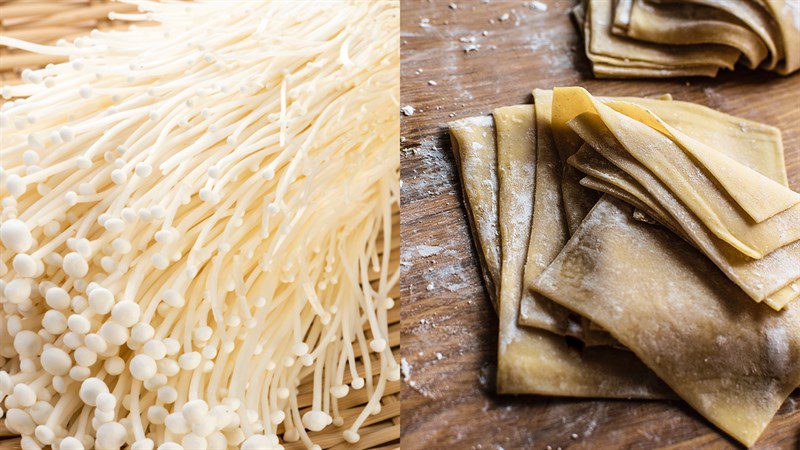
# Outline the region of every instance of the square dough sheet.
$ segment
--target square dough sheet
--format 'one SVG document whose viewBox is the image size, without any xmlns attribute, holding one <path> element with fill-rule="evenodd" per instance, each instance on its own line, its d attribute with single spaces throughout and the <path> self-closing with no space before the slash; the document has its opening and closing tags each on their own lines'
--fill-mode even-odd
<svg viewBox="0 0 800 450">
<path fill-rule="evenodd" d="M 545 331 L 518 327 L 516 323 L 523 275 L 529 220 L 522 219 L 510 236 L 523 242 L 520 246 L 506 240 L 503 249 L 516 249 L 503 257 L 509 263 L 494 268 L 484 267 L 484 274 L 502 273 L 504 286 L 509 287 L 500 294 L 501 338 L 498 361 L 498 391 L 502 393 L 533 394 L 579 397 L 634 398 L 668 398 L 674 396 L 665 385 L 630 352 L 610 348 L 594 347 L 581 352 L 566 344 L 565 338 Z M 515 200 L 514 186 L 508 176 L 504 176 L 496 193 L 490 180 L 498 178 L 497 165 L 493 161 L 500 161 L 494 137 L 494 122 L 492 117 L 464 119 L 450 124 L 451 136 L 454 140 L 466 206 L 470 211 L 473 236 L 484 235 L 486 239 L 476 239 L 479 254 L 500 254 L 499 231 L 500 216 L 490 213 L 501 209 L 497 204 L 502 200 L 505 205 L 503 220 L 509 224 L 514 211 L 507 209 L 525 203 L 524 196 L 533 195 L 532 184 L 526 184 L 526 191 Z M 529 105 L 499 112 L 504 123 L 530 128 L 513 134 L 517 135 L 534 132 L 525 122 L 515 122 L 521 115 L 532 119 L 533 107 Z M 503 151 L 504 169 L 516 162 L 511 152 Z M 463 170 L 470 165 L 490 168 L 486 171 Z M 483 256 L 480 263 L 490 266 L 496 260 Z M 532 158 L 517 154 L 516 156 L 532 164 Z M 493 284 L 500 286 L 501 280 L 497 279 Z M 472 140 L 478 141 L 481 145 L 473 145 Z M 468 163 L 465 158 L 476 158 Z M 496 249 L 486 248 L 496 244 Z"/>
<path fill-rule="evenodd" d="M 692 243 L 714 262 L 726 275 L 755 300 L 764 302 L 778 311 L 800 296 L 800 242 L 789 245 L 759 260 L 747 258 L 711 233 L 651 174 L 610 142 L 608 147 L 600 147 L 596 150 L 586 145 L 569 160 L 569 164 L 603 184 L 598 185 L 596 181 L 583 179 L 581 183 L 610 194 L 646 211 L 655 219 Z M 635 202 L 630 201 L 630 197 L 636 198 Z"/>
<path fill-rule="evenodd" d="M 768 49 L 759 36 L 734 16 L 722 10 L 704 5 L 690 4 L 659 4 L 644 0 L 618 0 L 615 5 L 613 30 L 615 34 L 639 40 L 668 45 L 715 44 L 719 44 L 740 50 L 747 66 L 754 69 L 768 56 Z"/>
<path fill-rule="evenodd" d="M 745 445 L 753 445 L 791 392 L 800 384 L 800 306 L 791 304 L 783 313 L 776 313 L 763 305 L 753 303 L 703 255 L 672 232 L 634 219 L 632 207 L 606 195 L 593 209 L 564 249 L 537 281 L 536 290 L 598 324 L 633 351 L 686 401 L 710 421 Z"/>
<path fill-rule="evenodd" d="M 554 129 L 560 127 L 581 114 L 592 113 L 600 117 L 603 124 L 627 152 L 652 172 L 716 235 L 749 257 L 759 259 L 777 249 L 800 239 L 800 195 L 780 183 L 667 124 L 652 111 L 630 102 L 618 101 L 600 101 L 581 88 L 557 88 L 554 92 Z"/>
<path fill-rule="evenodd" d="M 767 48 L 769 54 L 767 58 L 762 64 L 762 68 L 769 70 L 776 70 L 780 62 L 785 56 L 783 38 L 776 22 L 770 14 L 769 10 L 751 0 L 651 0 L 652 3 L 676 6 L 703 6 L 716 9 L 735 17 L 757 35 Z"/>
<path fill-rule="evenodd" d="M 566 237 L 559 228 L 565 215 L 569 231 L 574 231 L 599 198 L 580 185 L 582 175 L 565 163 L 561 173 L 552 168 L 552 156 L 556 147 L 563 162 L 583 143 L 566 125 L 553 131 L 551 117 L 552 91 L 536 89 L 533 93 L 536 110 L 536 146 L 537 158 L 535 198 L 531 238 L 526 273 L 526 287 L 532 278 L 548 265 L 563 245 Z M 716 143 L 732 158 L 785 185 L 787 181 L 779 129 L 725 114 L 697 104 L 672 100 L 668 94 L 655 98 L 602 98 L 608 102 L 630 102 L 657 112 L 669 125 L 704 143 Z M 589 345 L 613 345 L 614 341 L 604 333 L 589 333 L 586 327 L 576 321 L 573 313 L 554 304 L 548 299 L 528 293 L 529 289 L 524 289 L 521 303 L 520 324 L 580 338 Z M 750 284 L 760 285 L 759 278 L 754 278 Z M 562 196 L 558 196 L 559 186 Z"/>
<path fill-rule="evenodd" d="M 765 301 L 778 310 L 795 297 L 798 291 L 794 284 L 800 277 L 800 242 L 795 242 L 779 249 L 760 259 L 749 258 L 709 231 L 690 210 L 677 199 L 667 187 L 645 167 L 627 153 L 604 126 L 596 115 L 586 113 L 569 123 L 578 134 L 590 140 L 591 148 L 585 146 L 571 159 L 571 164 L 590 175 L 610 181 L 648 204 L 657 204 L 680 228 L 694 245 L 702 251 L 732 280 L 756 301 Z M 592 156 L 593 151 L 601 154 L 600 158 Z"/>
<path fill-rule="evenodd" d="M 605 0 L 588 0 L 583 23 L 587 57 L 593 62 L 594 75 L 624 75 L 627 70 L 630 76 L 659 76 L 659 71 L 663 72 L 663 76 L 694 75 L 714 76 L 718 68 L 732 69 L 740 54 L 739 50 L 723 45 L 707 44 L 680 46 L 665 46 L 636 40 L 613 34 L 612 30 L 614 2 Z M 579 22 L 581 10 L 577 10 L 576 15 Z M 610 71 L 606 69 L 607 66 L 618 68 Z"/>
</svg>

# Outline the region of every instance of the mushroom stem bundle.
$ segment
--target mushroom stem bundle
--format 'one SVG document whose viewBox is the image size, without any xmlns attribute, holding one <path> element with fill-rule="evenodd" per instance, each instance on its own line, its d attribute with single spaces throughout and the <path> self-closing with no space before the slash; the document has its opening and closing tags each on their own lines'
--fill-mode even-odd
<svg viewBox="0 0 800 450">
<path fill-rule="evenodd" d="M 142 14 L 126 14 L 124 19 L 156 21 L 157 25 L 101 32 L 50 48 L 0 36 L 0 45 L 69 56 L 70 62 L 23 72 L 24 85 L 2 87 L 2 109 L 0 256 L 0 399 L 8 428 L 22 435 L 25 450 L 52 445 L 54 449 L 224 449 L 233 446 L 249 449 L 281 448 L 281 442 L 301 441 L 309 448 L 316 447 L 306 432 L 344 423 L 337 402 L 351 390 L 366 389 L 367 405 L 343 433 L 346 441 L 357 442 L 359 426 L 378 411 L 387 381 L 399 380 L 400 371 L 388 342 L 387 312 L 394 304 L 390 292 L 400 278 L 397 266 L 390 263 L 393 207 L 399 203 L 399 5 L 395 2 L 308 2 L 300 6 L 277 2 L 153 2 L 135 0 Z M 300 381 L 314 380 L 310 409 L 298 401 Z"/>
</svg>

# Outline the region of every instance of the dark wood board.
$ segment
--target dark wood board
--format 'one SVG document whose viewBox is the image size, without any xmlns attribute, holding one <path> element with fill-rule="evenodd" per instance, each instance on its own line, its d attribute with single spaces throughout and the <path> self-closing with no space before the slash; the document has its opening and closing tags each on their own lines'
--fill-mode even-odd
<svg viewBox="0 0 800 450">
<path fill-rule="evenodd" d="M 582 85 L 595 94 L 644 96 L 670 92 L 676 99 L 696 102 L 735 115 L 775 125 L 782 130 L 791 187 L 800 191 L 800 76 L 784 77 L 743 69 L 711 79 L 629 80 L 594 80 L 568 12 L 573 0 L 546 0 L 548 11 L 531 10 L 523 1 L 457 1 L 454 10 L 446 1 L 402 0 L 402 104 L 415 107 L 415 114 L 403 118 L 401 167 L 402 187 L 401 233 L 402 245 L 402 354 L 411 370 L 402 390 L 402 444 L 404 448 L 510 449 L 525 448 L 661 448 L 702 449 L 736 448 L 736 444 L 684 404 L 677 402 L 614 401 L 548 398 L 535 396 L 499 397 L 493 393 L 498 322 L 482 285 L 462 203 L 445 124 L 454 119 L 489 113 L 494 107 L 531 102 L 531 89 L 570 85 Z M 800 449 L 800 392 L 795 391 L 755 447 L 761 449 Z M 468 42 L 474 35 L 478 50 L 465 52 Z M 430 26 L 419 26 L 425 18 Z"/>
</svg>

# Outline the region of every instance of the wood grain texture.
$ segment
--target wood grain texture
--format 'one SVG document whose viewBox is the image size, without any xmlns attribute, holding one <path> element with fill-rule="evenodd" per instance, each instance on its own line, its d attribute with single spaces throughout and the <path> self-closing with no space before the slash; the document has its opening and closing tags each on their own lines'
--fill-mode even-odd
<svg viewBox="0 0 800 450">
<path fill-rule="evenodd" d="M 446 1 L 403 0 L 402 25 L 402 105 L 412 105 L 417 111 L 402 120 L 401 176 L 403 181 L 401 218 L 402 304 L 402 353 L 410 369 L 402 389 L 402 448 L 548 448 L 651 448 L 705 449 L 736 448 L 736 444 L 683 403 L 565 399 L 532 396 L 498 397 L 493 393 L 498 324 L 479 275 L 475 252 L 469 234 L 446 130 L 447 121 L 491 112 L 494 107 L 531 102 L 531 89 L 580 84 L 598 95 L 651 95 L 669 92 L 677 99 L 695 102 L 732 114 L 778 126 L 782 131 L 791 188 L 800 191 L 800 76 L 785 77 L 742 69 L 710 79 L 632 80 L 594 80 L 567 12 L 572 0 L 543 0 L 549 7 L 547 11 L 534 10 L 521 1 L 459 1 L 453 10 Z M 800 449 L 800 392 L 796 391 L 783 407 L 755 448 L 764 449 Z M 464 51 L 472 43 L 478 50 Z"/>
<path fill-rule="evenodd" d="M 18 438 L 3 438 L 0 442 L 0 450 L 21 450 L 21 440 Z"/>
</svg>

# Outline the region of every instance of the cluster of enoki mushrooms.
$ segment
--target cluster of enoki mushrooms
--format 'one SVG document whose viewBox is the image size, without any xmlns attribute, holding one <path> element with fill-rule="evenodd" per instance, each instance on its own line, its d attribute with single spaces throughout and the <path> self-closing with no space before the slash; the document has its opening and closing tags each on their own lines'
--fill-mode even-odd
<svg viewBox="0 0 800 450">
<path fill-rule="evenodd" d="M 124 15 L 125 20 L 153 22 L 123 31 L 97 31 L 73 41 L 47 47 L 0 36 L 0 45 L 67 57 L 70 61 L 22 72 L 23 84 L 3 86 L 2 122 L 0 304 L 0 411 L 8 429 L 22 435 L 22 449 L 163 449 L 267 449 L 300 440 L 309 448 L 318 448 L 307 433 L 335 425 L 348 443 L 359 441 L 358 430 L 370 416 L 379 413 L 387 381 L 399 380 L 400 371 L 389 344 L 388 314 L 400 271 L 392 261 L 392 217 L 398 201 L 399 6 L 392 2 L 346 2 L 332 9 L 321 1 L 290 8 L 279 2 L 136 2 L 142 12 Z M 342 416 L 338 401 L 355 390 L 364 390 L 366 402 L 356 415 Z"/>
</svg>

